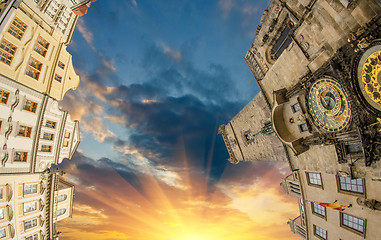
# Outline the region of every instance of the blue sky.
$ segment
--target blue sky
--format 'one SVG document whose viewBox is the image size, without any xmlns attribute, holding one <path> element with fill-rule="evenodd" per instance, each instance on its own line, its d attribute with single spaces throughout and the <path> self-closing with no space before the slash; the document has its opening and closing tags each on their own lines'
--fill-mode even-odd
<svg viewBox="0 0 381 240">
<path fill-rule="evenodd" d="M 108 227 L 95 221 L 92 227 L 77 226 L 75 219 L 108 219 L 113 218 L 129 224 L 136 216 L 116 214 L 98 195 L 107 193 L 130 207 L 141 202 L 131 195 L 122 197 L 118 189 L 122 188 L 134 193 L 150 203 L 156 202 L 156 193 L 159 199 L 178 199 L 168 206 L 162 202 L 150 205 L 144 213 L 150 216 L 165 209 L 175 215 L 177 220 L 170 227 L 183 226 L 179 233 L 166 239 L 189 240 L 181 236 L 197 225 L 186 220 L 189 213 L 180 213 L 180 209 L 193 209 L 194 204 L 211 212 L 207 215 L 193 214 L 189 219 L 219 218 L 227 209 L 246 221 L 247 227 L 243 227 L 238 238 L 232 232 L 222 235 L 214 234 L 220 239 L 252 239 L 247 231 L 256 231 L 258 223 L 253 216 L 263 209 L 263 218 L 283 217 L 272 224 L 281 230 L 273 231 L 274 239 L 291 239 L 286 219 L 297 214 L 293 200 L 283 194 L 279 186 L 280 178 L 288 173 L 287 164 L 253 163 L 241 163 L 235 166 L 227 162 L 228 154 L 221 136 L 217 135 L 218 126 L 226 123 L 258 93 L 258 88 L 252 75 L 243 58 L 254 39 L 254 32 L 268 1 L 229 0 L 209 1 L 181 1 L 97 0 L 85 16 L 80 18 L 71 44 L 68 49 L 73 57 L 73 63 L 81 80 L 79 88 L 66 94 L 61 106 L 71 114 L 72 118 L 80 120 L 81 142 L 78 152 L 71 162 L 65 161 L 60 167 L 68 172 L 68 179 L 76 183 L 76 201 L 73 220 L 65 223 L 66 239 L 77 239 L 79 231 L 83 238 L 102 239 L 162 239 L 165 234 L 152 228 L 149 233 L 138 231 L 140 226 L 127 230 L 109 221 Z M 249 206 L 247 202 L 261 201 L 258 206 L 269 201 L 269 195 L 280 210 L 276 214 L 262 207 Z M 213 233 L 209 232 L 196 239 L 212 239 Z M 266 232 L 272 230 L 269 225 L 259 228 Z M 268 234 L 255 239 L 272 239 Z M 251 191 L 265 185 L 267 190 Z M 217 203 L 221 211 L 213 212 Z M 222 222 L 219 226 L 229 225 L 229 222 Z M 95 238 L 94 229 L 100 231 Z M 115 183 L 107 181 L 116 178 Z"/>
</svg>

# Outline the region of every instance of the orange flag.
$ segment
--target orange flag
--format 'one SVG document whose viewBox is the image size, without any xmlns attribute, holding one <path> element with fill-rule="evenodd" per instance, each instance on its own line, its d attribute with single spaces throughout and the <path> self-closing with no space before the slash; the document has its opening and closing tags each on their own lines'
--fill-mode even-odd
<svg viewBox="0 0 381 240">
<path fill-rule="evenodd" d="M 340 205 L 336 199 L 335 202 L 331 203 L 325 203 L 313 201 L 306 200 L 309 202 L 312 202 L 321 206 L 331 208 L 336 210 L 341 211 L 345 210 L 345 208 L 350 208 L 352 205 L 351 204 L 347 206 L 343 205 Z"/>
</svg>

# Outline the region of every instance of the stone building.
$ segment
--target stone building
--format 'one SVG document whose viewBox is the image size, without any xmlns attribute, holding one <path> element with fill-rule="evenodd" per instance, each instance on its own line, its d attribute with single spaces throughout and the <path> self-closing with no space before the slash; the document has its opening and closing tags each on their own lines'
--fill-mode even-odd
<svg viewBox="0 0 381 240">
<path fill-rule="evenodd" d="M 301 216 L 289 222 L 293 232 L 305 239 L 376 239 L 381 233 L 377 227 L 381 214 L 381 165 L 380 161 L 381 97 L 380 81 L 381 57 L 381 2 L 374 0 L 273 0 L 264 13 L 258 26 L 255 39 L 244 58 L 255 78 L 267 103 L 267 109 L 261 109 L 264 105 L 254 105 L 250 102 L 232 121 L 239 117 L 242 123 L 255 122 L 264 117 L 260 114 L 252 114 L 269 110 L 268 119 L 279 141 L 285 146 L 284 151 L 293 173 L 281 182 L 286 192 L 298 196 Z M 331 203 L 336 200 L 345 205 L 352 204 L 352 207 L 342 212 L 314 205 L 311 201 Z M 256 145 L 252 145 L 256 152 L 266 152 L 271 156 L 271 151 L 279 142 L 270 141 L 270 146 L 261 149 Z M 235 136 L 241 136 L 247 129 L 236 129 Z M 229 153 L 233 142 L 224 137 Z M 242 159 L 249 158 L 251 151 L 241 151 L 243 155 Z M 245 110 L 249 105 L 253 110 L 249 112 Z M 280 157 L 273 155 L 274 162 Z M 257 129 L 262 127 L 257 122 Z"/>
<path fill-rule="evenodd" d="M 71 89 L 76 89 L 79 84 L 79 77 L 75 72 L 72 63 L 72 56 L 66 51 L 66 44 L 71 38 L 72 33 L 68 36 L 63 36 L 62 32 L 52 27 L 50 22 L 47 22 L 45 14 L 36 14 L 30 6 L 36 7 L 34 1 L 29 1 L 23 2 L 15 1 L 14 3 L 6 7 L 1 16 L 0 33 L 0 74 L 40 92 L 45 93 L 58 100 L 62 100 L 66 92 Z M 74 31 L 76 21 L 72 22 L 70 31 Z"/>
<path fill-rule="evenodd" d="M 46 95 L 38 92 L 0 75 L 0 147 L 0 173 L 11 173 L 30 172 L 28 173 L 42 172 L 51 166 L 51 164 L 58 164 L 62 162 L 64 158 L 71 159 L 77 148 L 80 142 L 79 125 L 78 121 L 71 121 L 68 113 L 59 109 L 57 101 Z"/>
<path fill-rule="evenodd" d="M 58 239 L 57 222 L 68 217 L 72 217 L 72 211 L 74 192 L 74 186 L 60 178 L 58 172 L 49 173 L 48 171 L 40 174 L 31 174 L 27 173 L 21 174 L 0 174 L 0 239 L 36 240 L 49 239 Z"/>
</svg>

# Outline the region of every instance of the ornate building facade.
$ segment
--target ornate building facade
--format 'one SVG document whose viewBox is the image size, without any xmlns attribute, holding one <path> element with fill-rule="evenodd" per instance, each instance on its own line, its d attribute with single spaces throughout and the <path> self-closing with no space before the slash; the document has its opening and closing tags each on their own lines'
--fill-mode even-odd
<svg viewBox="0 0 381 240">
<path fill-rule="evenodd" d="M 71 217 L 72 213 L 74 186 L 60 178 L 58 172 L 49 173 L 48 171 L 40 174 L 0 174 L 0 239 L 7 239 L 33 240 L 52 239 L 59 239 L 56 229 L 57 222 L 68 217 Z"/>
<path fill-rule="evenodd" d="M 381 166 L 380 162 L 381 96 L 380 82 L 381 56 L 381 2 L 372 0 L 347 1 L 343 0 L 273 0 L 269 8 L 265 10 L 257 30 L 255 39 L 244 59 L 255 77 L 266 103 L 266 106 L 249 103 L 232 121 L 239 116 L 242 122 L 247 122 L 245 128 L 236 130 L 234 135 L 241 136 L 256 121 L 263 118 L 259 112 L 267 111 L 273 131 L 285 148 L 283 149 L 293 173 L 282 181 L 282 185 L 288 193 L 298 197 L 301 216 L 289 222 L 293 232 L 305 239 L 365 239 L 376 239 L 381 233 L 377 225 L 381 215 Z M 353 205 L 343 212 L 315 205 L 309 201 L 331 203 L 336 200 L 345 205 Z M 280 145 L 272 139 L 266 149 L 252 144 L 252 151 L 265 152 L 276 161 L 279 157 L 268 150 Z M 230 153 L 234 142 L 228 139 L 224 141 Z M 242 159 L 249 158 L 249 151 L 243 152 Z M 250 113 L 244 110 L 250 105 L 254 110 Z M 253 160 L 268 160 L 265 158 L 257 158 Z M 257 128 L 264 126 L 257 123 Z"/>
</svg>

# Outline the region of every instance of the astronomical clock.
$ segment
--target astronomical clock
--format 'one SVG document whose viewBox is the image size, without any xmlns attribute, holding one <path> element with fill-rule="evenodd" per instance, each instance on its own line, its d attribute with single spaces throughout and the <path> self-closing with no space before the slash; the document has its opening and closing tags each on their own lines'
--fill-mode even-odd
<svg viewBox="0 0 381 240">
<path fill-rule="evenodd" d="M 325 77 L 317 80 L 312 84 L 308 93 L 307 97 L 308 105 L 308 109 L 316 126 L 323 130 L 327 132 L 337 132 L 342 130 L 346 128 L 350 122 L 351 118 L 351 110 L 350 103 L 348 99 L 348 95 L 346 91 L 340 84 L 340 83 L 331 78 Z"/>
<path fill-rule="evenodd" d="M 357 69 L 355 69 L 357 72 L 357 87 L 359 88 L 361 95 L 368 105 L 370 105 L 373 110 L 381 111 L 381 46 L 379 41 L 378 44 L 371 47 L 366 50 L 361 56 L 357 64 Z"/>
</svg>

